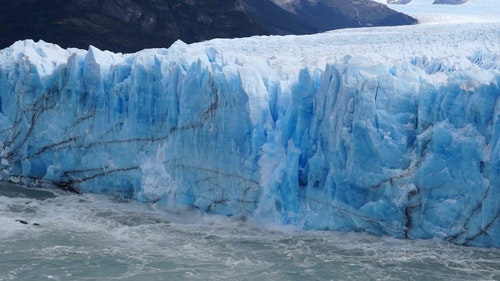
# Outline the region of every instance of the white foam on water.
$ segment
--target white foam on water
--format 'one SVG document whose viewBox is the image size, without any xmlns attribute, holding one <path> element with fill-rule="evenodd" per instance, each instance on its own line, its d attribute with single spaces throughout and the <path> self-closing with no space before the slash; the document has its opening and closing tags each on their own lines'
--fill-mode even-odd
<svg viewBox="0 0 500 281">
<path fill-rule="evenodd" d="M 462 247 L 432 240 L 419 240 L 413 241 L 371 236 L 367 234 L 312 231 L 305 231 L 287 227 L 270 229 L 260 226 L 257 221 L 202 214 L 196 210 L 181 210 L 177 213 L 168 212 L 154 205 L 96 195 L 64 195 L 42 200 L 0 196 L 0 238 L 3 242 L 0 247 L 0 280 L 73 280 L 77 279 L 124 280 L 192 280 L 398 280 L 406 279 L 425 280 L 430 276 L 443 280 L 497 280 L 500 276 L 500 250 Z M 14 221 L 19 218 L 30 222 L 25 224 Z"/>
</svg>

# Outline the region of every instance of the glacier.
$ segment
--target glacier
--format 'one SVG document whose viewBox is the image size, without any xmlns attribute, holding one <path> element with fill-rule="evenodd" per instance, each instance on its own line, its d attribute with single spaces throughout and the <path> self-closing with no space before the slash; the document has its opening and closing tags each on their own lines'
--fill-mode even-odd
<svg viewBox="0 0 500 281">
<path fill-rule="evenodd" d="M 454 0 L 449 1 L 421 0 L 401 0 L 403 1 L 395 0 L 390 1 L 384 0 L 372 0 L 379 3 L 385 4 L 390 8 L 397 11 L 411 16 L 418 19 L 419 23 L 427 23 L 458 22 L 487 22 L 498 21 L 498 1 L 494 0 L 474 0 L 470 1 Z M 450 2 L 448 3 L 434 3 L 436 2 Z"/>
<path fill-rule="evenodd" d="M 54 187 L 75 191 L 115 195 L 158 204 L 166 208 L 193 207 L 205 212 L 253 219 L 274 224 L 291 224 L 307 229 L 362 231 L 401 238 L 422 239 L 436 238 L 463 245 L 500 248 L 500 22 L 473 23 L 349 29 L 308 36 L 277 36 L 214 40 L 188 45 L 178 41 L 167 49 L 151 49 L 132 54 L 117 54 L 91 47 L 87 50 L 67 49 L 42 41 L 19 41 L 0 52 L 0 146 L 1 179 L 31 186 Z"/>
</svg>

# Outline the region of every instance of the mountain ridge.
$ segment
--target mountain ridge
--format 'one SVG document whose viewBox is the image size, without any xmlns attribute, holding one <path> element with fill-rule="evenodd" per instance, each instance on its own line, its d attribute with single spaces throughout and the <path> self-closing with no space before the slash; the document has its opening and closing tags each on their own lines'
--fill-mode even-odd
<svg viewBox="0 0 500 281">
<path fill-rule="evenodd" d="M 417 22 L 410 17 L 391 10 L 384 5 L 378 4 L 377 11 L 384 12 L 376 15 L 376 20 L 362 20 L 338 11 L 331 7 L 307 5 L 297 13 L 292 13 L 269 0 L 214 0 L 209 2 L 198 0 L 142 0 L 54 0 L 49 2 L 42 0 L 28 0 L 14 1 L 0 0 L 1 9 L 0 17 L 0 48 L 8 47 L 16 41 L 25 39 L 42 40 L 55 43 L 64 47 L 74 47 L 86 49 L 90 45 L 115 52 L 134 52 L 147 48 L 168 47 L 178 39 L 188 43 L 203 41 L 215 38 L 225 38 L 246 37 L 256 35 L 267 35 L 310 34 L 338 28 L 380 25 L 388 25 L 383 22 L 383 18 L 394 17 L 390 25 L 412 24 Z M 342 7 L 350 7 L 359 14 L 360 8 L 364 17 L 373 11 L 373 4 L 367 6 L 368 0 L 359 0 L 360 5 L 342 3 Z M 336 5 L 342 1 L 335 0 Z"/>
</svg>

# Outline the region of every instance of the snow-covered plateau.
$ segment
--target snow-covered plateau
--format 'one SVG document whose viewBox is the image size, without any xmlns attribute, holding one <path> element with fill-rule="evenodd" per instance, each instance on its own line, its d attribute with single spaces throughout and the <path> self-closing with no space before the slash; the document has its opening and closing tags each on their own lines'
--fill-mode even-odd
<svg viewBox="0 0 500 281">
<path fill-rule="evenodd" d="M 0 139 L 2 180 L 34 186 L 56 186 L 72 190 L 118 195 L 159 204 L 169 208 L 188 206 L 212 213 L 253 218 L 264 222 L 297 225 L 304 228 L 367 232 L 404 238 L 437 238 L 464 245 L 500 247 L 500 22 L 468 21 L 395 27 L 348 29 L 307 36 L 278 36 L 215 40 L 188 45 L 178 41 L 167 49 L 151 49 L 132 54 L 116 54 L 91 47 L 87 50 L 65 49 L 46 42 L 20 41 L 0 52 Z"/>
<path fill-rule="evenodd" d="M 372 0 L 383 4 L 389 3 L 388 7 L 399 12 L 407 14 L 418 19 L 420 23 L 464 22 L 477 21 L 485 22 L 492 21 L 499 21 L 498 16 L 500 9 L 499 2 L 496 0 L 413 0 L 408 1 L 404 0 L 400 1 Z M 436 4 L 436 2 L 446 2 L 450 4 Z M 396 3 L 404 3 L 402 4 L 394 4 Z"/>
</svg>

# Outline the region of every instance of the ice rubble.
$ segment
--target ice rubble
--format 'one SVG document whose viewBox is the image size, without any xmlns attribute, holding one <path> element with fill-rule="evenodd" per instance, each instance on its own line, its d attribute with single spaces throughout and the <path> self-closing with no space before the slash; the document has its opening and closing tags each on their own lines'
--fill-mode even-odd
<svg viewBox="0 0 500 281">
<path fill-rule="evenodd" d="M 207 212 L 238 216 L 250 216 L 272 222 L 294 224 L 313 229 L 351 230 L 411 238 L 440 238 L 459 244 L 500 247 L 500 88 L 499 59 L 500 23 L 467 23 L 385 28 L 350 29 L 309 36 L 257 37 L 234 40 L 215 40 L 189 45 L 178 41 L 168 49 L 153 49 L 131 54 L 114 54 L 91 47 L 87 50 L 63 49 L 45 42 L 21 41 L 0 52 L 0 136 L 2 175 L 3 180 L 124 196 L 169 206 L 191 206 Z"/>
</svg>

